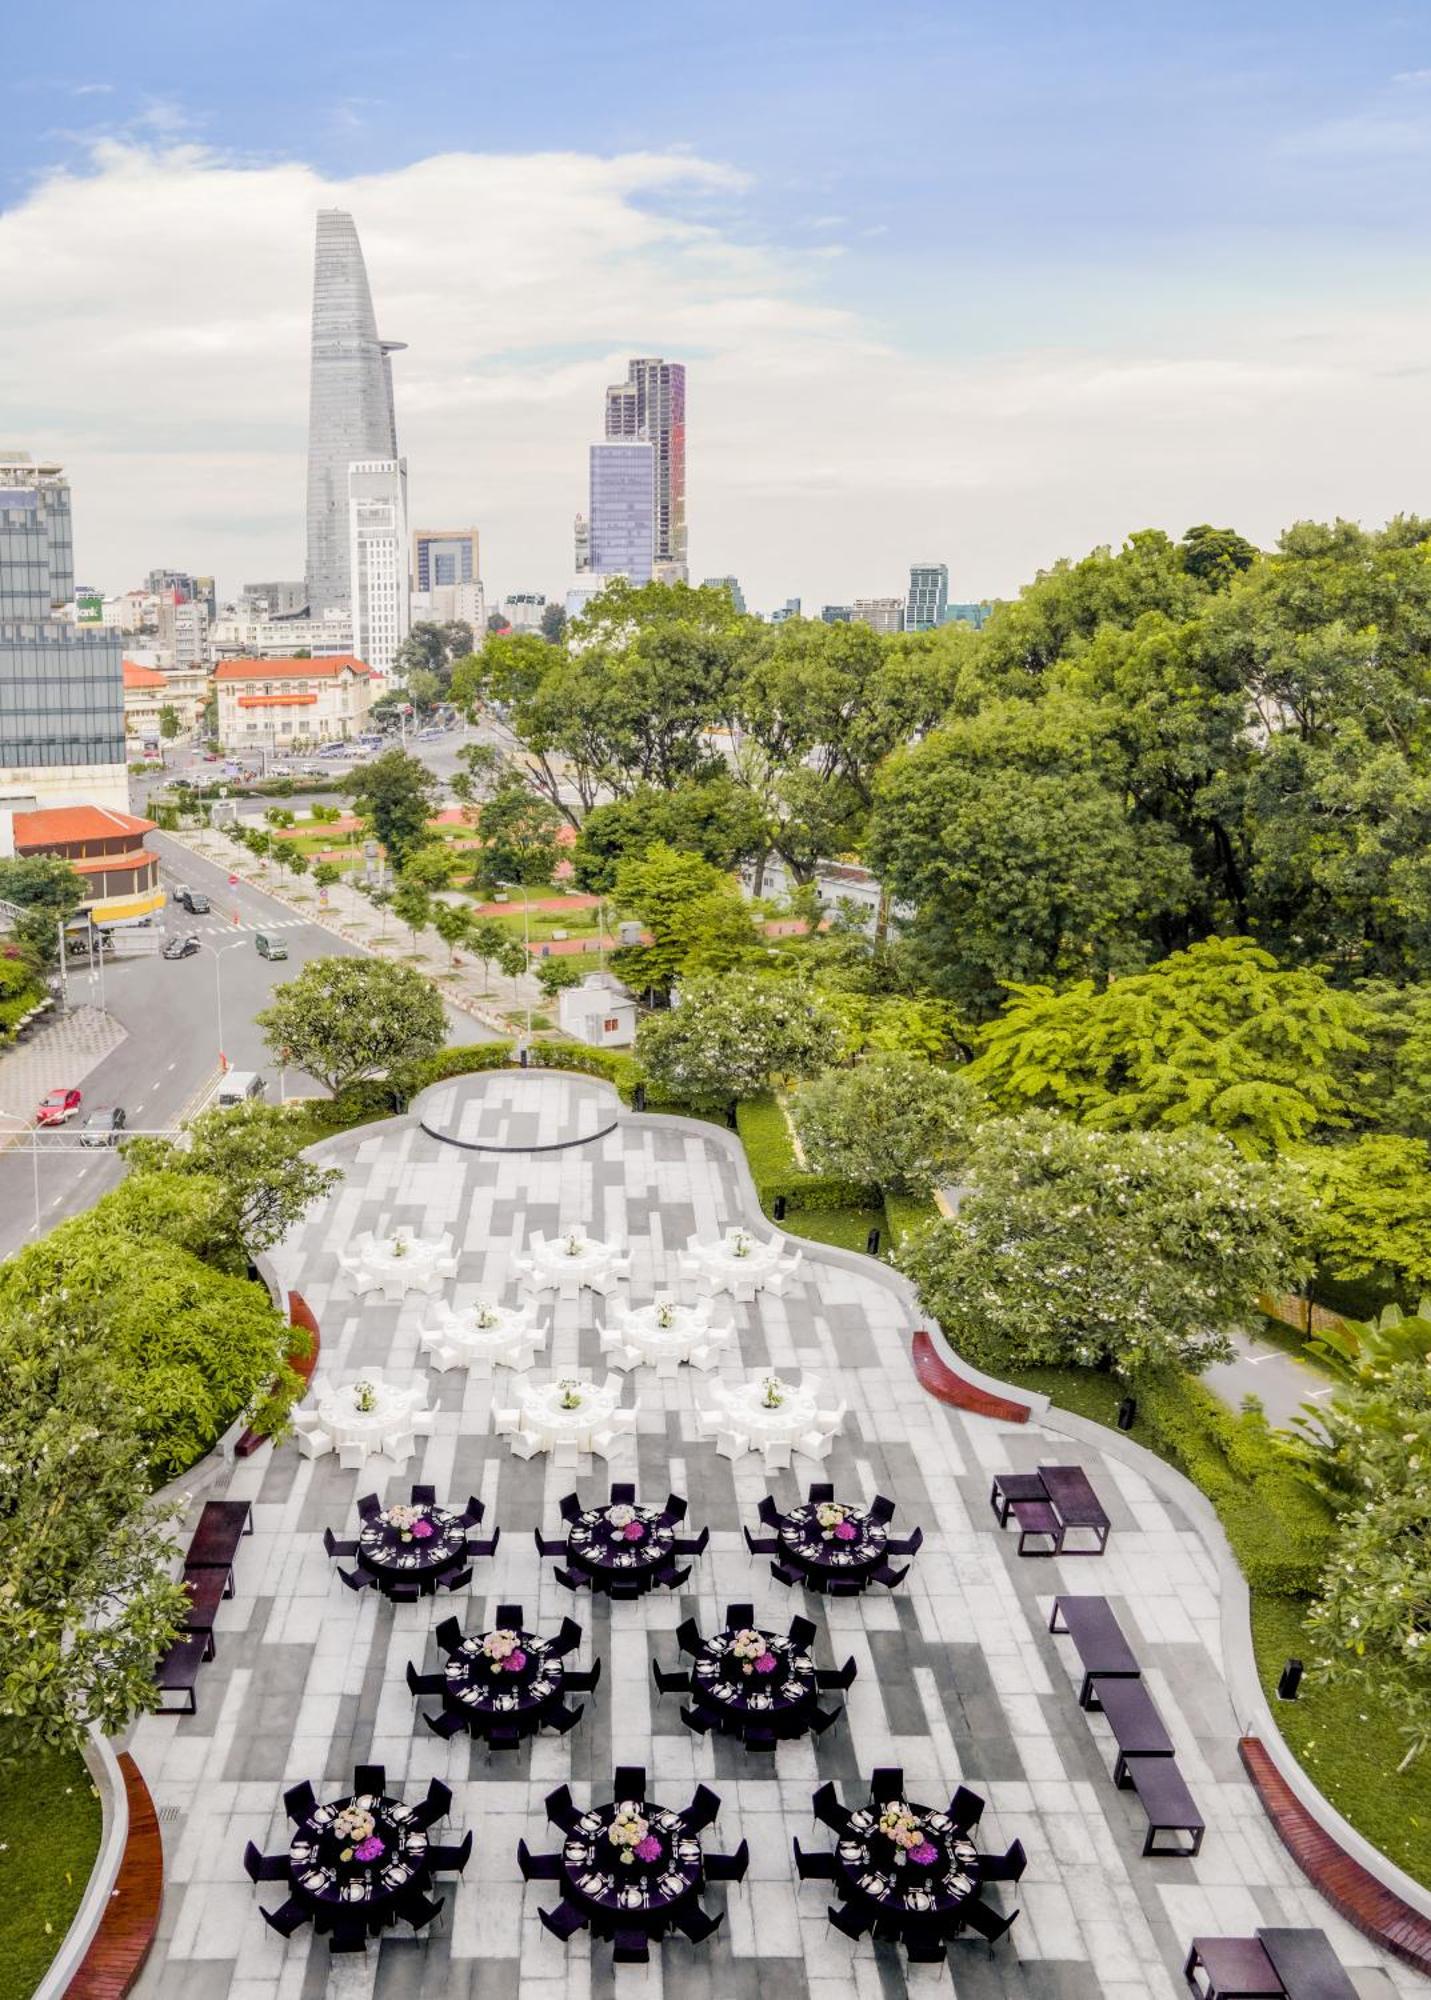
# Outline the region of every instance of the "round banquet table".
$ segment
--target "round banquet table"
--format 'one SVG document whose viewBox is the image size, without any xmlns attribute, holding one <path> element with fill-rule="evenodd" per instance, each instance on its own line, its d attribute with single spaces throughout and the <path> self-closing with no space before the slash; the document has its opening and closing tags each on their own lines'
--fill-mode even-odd
<svg viewBox="0 0 1431 2000">
<path fill-rule="evenodd" d="M 808 1380 L 796 1386 L 782 1380 L 783 1400 L 774 1408 L 764 1403 L 764 1376 L 732 1383 L 718 1382 L 711 1385 L 716 1406 L 733 1430 L 747 1437 L 758 1448 L 774 1443 L 795 1445 L 808 1433 L 819 1429 L 816 1385 Z"/>
<path fill-rule="evenodd" d="M 701 1886 L 703 1869 L 700 1839 L 686 1833 L 682 1815 L 669 1809 L 639 1801 L 616 1801 L 584 1813 L 566 1836 L 562 1857 L 562 1883 L 566 1899 L 587 1912 L 597 1930 L 622 1926 L 658 1935 Z M 609 1836 L 609 1829 L 620 1809 L 638 1813 L 661 1844 L 661 1857 L 649 1864 L 634 1858 L 624 1863 Z"/>
<path fill-rule="evenodd" d="M 831 1576 L 843 1579 L 858 1578 L 878 1567 L 886 1558 L 888 1535 L 886 1524 L 873 1520 L 864 1510 L 844 1505 L 845 1521 L 857 1531 L 853 1538 L 841 1538 L 834 1529 L 826 1530 L 819 1524 L 817 1504 L 806 1503 L 791 1509 L 781 1520 L 778 1532 L 784 1558 L 798 1569 L 819 1574 L 822 1580 Z"/>
<path fill-rule="evenodd" d="M 444 1698 L 447 1709 L 460 1713 L 477 1733 L 486 1735 L 493 1727 L 514 1728 L 520 1736 L 536 1733 L 548 1713 L 561 1702 L 564 1677 L 563 1660 L 550 1652 L 547 1642 L 532 1632 L 520 1629 L 516 1634 L 526 1662 L 521 1670 L 513 1671 L 487 1657 L 481 1648 L 485 1634 L 471 1635 L 446 1659 Z"/>
<path fill-rule="evenodd" d="M 356 1381 L 330 1387 L 319 1398 L 316 1409 L 316 1423 L 338 1448 L 376 1453 L 385 1451 L 391 1442 L 413 1430 L 413 1417 L 425 1410 L 425 1385 L 419 1381 L 403 1387 L 370 1370 L 366 1376 L 374 1392 L 372 1410 L 360 1411 L 355 1400 Z"/>
<path fill-rule="evenodd" d="M 566 1548 L 571 1561 L 594 1578 L 606 1582 L 613 1580 L 651 1585 L 662 1567 L 671 1565 L 677 1526 L 665 1519 L 658 1507 L 631 1505 L 632 1524 L 642 1530 L 639 1536 L 629 1535 L 625 1527 L 617 1527 L 610 1521 L 611 1505 L 584 1510 L 571 1525 Z"/>
<path fill-rule="evenodd" d="M 788 1737 L 805 1733 L 815 1708 L 818 1690 L 814 1665 L 809 1655 L 793 1646 L 789 1639 L 761 1629 L 760 1636 L 778 1664 L 764 1675 L 731 1651 L 736 1632 L 729 1629 L 706 1640 L 694 1658 L 691 1673 L 693 1699 L 723 1730 L 741 1736 L 753 1729 Z"/>
<path fill-rule="evenodd" d="M 311 1908 L 317 1928 L 328 1929 L 345 1912 L 362 1917 L 370 1930 L 395 1920 L 396 1905 L 428 1881 L 428 1835 L 411 1823 L 415 1810 L 388 1796 L 356 1795 L 320 1805 L 296 1829 L 289 1848 L 289 1877 L 297 1896 Z M 343 1861 L 342 1852 L 352 1844 L 333 1833 L 333 1822 L 347 1805 L 359 1806 L 374 1815 L 375 1834 L 383 1843 L 383 1854 L 372 1862 Z"/>
<path fill-rule="evenodd" d="M 585 1378 L 572 1378 L 581 1401 L 574 1408 L 562 1407 L 563 1381 L 558 1380 L 535 1386 L 523 1381 L 517 1393 L 522 1429 L 540 1448 L 549 1449 L 560 1443 L 570 1443 L 589 1450 L 592 1434 L 613 1425 L 613 1417 L 617 1418 L 622 1387 L 618 1380 L 599 1384 Z M 626 1413 L 634 1427 L 634 1410 Z"/>
<path fill-rule="evenodd" d="M 902 1851 L 878 1829 L 882 1808 L 867 1806 L 852 1812 L 847 1833 L 838 1841 L 836 1853 L 837 1883 L 847 1898 L 878 1918 L 909 1926 L 942 1929 L 941 1919 L 955 1917 L 960 1908 L 978 1894 L 977 1850 L 956 1832 L 946 1813 L 909 1802 L 902 1802 L 919 1823 L 923 1837 L 936 1851 L 935 1861 L 925 1864 L 894 1858 Z"/>
<path fill-rule="evenodd" d="M 359 1536 L 357 1558 L 359 1566 L 376 1577 L 379 1582 L 417 1582 L 420 1590 L 434 1591 L 443 1573 L 461 1566 L 467 1555 L 467 1528 L 456 1514 L 434 1506 L 421 1506 L 412 1510 L 418 1518 L 410 1530 L 394 1525 L 386 1511 L 363 1523 Z M 424 1535 L 415 1531 L 423 1523 L 432 1531 Z"/>
<path fill-rule="evenodd" d="M 552 1239 L 533 1238 L 528 1255 L 534 1282 L 541 1288 L 572 1292 L 586 1286 L 604 1293 L 615 1278 L 625 1275 L 629 1265 L 624 1249 L 577 1232 L 577 1248 L 573 1251 L 565 1234 Z"/>
</svg>

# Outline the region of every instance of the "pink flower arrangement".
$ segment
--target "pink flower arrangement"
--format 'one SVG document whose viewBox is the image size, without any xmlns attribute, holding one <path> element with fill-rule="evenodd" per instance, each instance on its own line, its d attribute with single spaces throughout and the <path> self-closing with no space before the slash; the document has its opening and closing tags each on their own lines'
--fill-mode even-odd
<svg viewBox="0 0 1431 2000">
<path fill-rule="evenodd" d="M 527 1663 L 527 1656 L 524 1650 L 519 1647 L 507 1656 L 503 1664 L 506 1671 L 513 1672 L 521 1672 Z"/>
<path fill-rule="evenodd" d="M 924 1840 L 909 1850 L 909 1858 L 915 1863 L 926 1866 L 931 1865 L 938 1859 L 938 1849 L 932 1844 Z"/>
<path fill-rule="evenodd" d="M 769 1651 L 765 1651 L 754 1662 L 755 1672 L 768 1675 L 776 1669 L 778 1663 L 775 1654 Z"/>
<path fill-rule="evenodd" d="M 640 1860 L 647 1863 L 653 1863 L 660 1859 L 663 1851 L 659 1839 L 648 1834 L 637 1843 L 634 1851 Z"/>
<path fill-rule="evenodd" d="M 843 1519 L 835 1526 L 833 1533 L 835 1537 L 844 1541 L 849 1541 L 857 1538 L 858 1530 L 855 1524 L 847 1519 Z"/>
<path fill-rule="evenodd" d="M 434 1534 L 434 1527 L 430 1518 L 424 1516 L 415 1520 L 412 1527 L 412 1535 L 418 1539 L 428 1539 Z"/>
<path fill-rule="evenodd" d="M 645 1532 L 644 1524 L 638 1520 L 631 1520 L 621 1531 L 624 1539 L 633 1542 L 641 1540 L 644 1536 Z"/>
<path fill-rule="evenodd" d="M 353 1850 L 356 1859 L 365 1863 L 377 1860 L 385 1851 L 383 1841 L 375 1834 L 359 1842 Z"/>
</svg>

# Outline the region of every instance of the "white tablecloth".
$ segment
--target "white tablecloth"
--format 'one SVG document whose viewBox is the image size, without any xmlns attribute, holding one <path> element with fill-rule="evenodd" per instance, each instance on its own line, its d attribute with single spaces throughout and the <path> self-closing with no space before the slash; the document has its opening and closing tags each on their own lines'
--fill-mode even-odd
<svg viewBox="0 0 1431 2000">
<path fill-rule="evenodd" d="M 525 1458 L 539 1451 L 553 1451 L 559 1463 L 574 1464 L 577 1452 L 591 1451 L 607 1457 L 636 1426 L 637 1408 L 618 1408 L 623 1385 L 616 1375 L 599 1384 L 583 1377 L 569 1377 L 538 1385 L 523 1381 L 518 1387 L 518 1402 L 515 1408 L 494 1408 L 493 1419 L 495 1432 L 508 1436 L 514 1453 Z M 562 1408 L 562 1398 L 568 1387 L 581 1399 L 576 1408 Z"/>
<path fill-rule="evenodd" d="M 819 1378 L 806 1375 L 798 1385 L 780 1380 L 780 1401 L 774 1408 L 765 1404 L 767 1374 L 734 1383 L 718 1381 L 711 1385 L 712 1403 L 696 1413 L 699 1433 L 716 1437 L 718 1454 L 734 1459 L 751 1450 L 763 1452 L 768 1470 L 788 1468 L 793 1450 L 822 1461 L 847 1411 L 844 1402 L 822 1408 Z"/>
<path fill-rule="evenodd" d="M 764 1287 L 779 1296 L 800 1270 L 801 1252 L 786 1257 L 779 1240 L 763 1240 L 742 1229 L 731 1229 L 714 1242 L 691 1238 L 679 1261 L 683 1274 L 694 1279 L 702 1290 L 712 1294 L 726 1291 L 739 1300 L 750 1300 Z"/>
<path fill-rule="evenodd" d="M 528 1369 L 547 1341 L 547 1328 L 538 1322 L 538 1308 L 532 1300 L 517 1308 L 500 1306 L 493 1298 L 484 1295 L 458 1309 L 442 1299 L 433 1303 L 420 1334 L 420 1345 L 439 1372 L 460 1366 L 480 1370 L 499 1365 L 522 1371 Z"/>
<path fill-rule="evenodd" d="M 719 1351 L 731 1343 L 732 1329 L 711 1324 L 712 1308 L 709 1300 L 686 1306 L 666 1296 L 634 1309 L 619 1299 L 611 1300 L 600 1336 L 602 1350 L 617 1368 L 628 1369 L 644 1364 L 655 1366 L 661 1375 L 674 1375 L 682 1362 L 704 1370 L 713 1365 Z M 670 1325 L 660 1324 L 663 1317 L 670 1318 Z"/>
<path fill-rule="evenodd" d="M 515 1271 L 538 1289 L 553 1289 L 572 1297 L 584 1287 L 606 1294 L 616 1279 L 629 1275 L 630 1261 L 622 1246 L 605 1243 L 580 1231 L 563 1231 L 550 1240 L 538 1232 L 529 1239 L 526 1255 L 515 1260 Z M 573 1254 L 572 1241 L 578 1246 Z"/>
<path fill-rule="evenodd" d="M 456 1276 L 457 1257 L 450 1231 L 437 1238 L 421 1238 L 405 1225 L 384 1233 L 363 1232 L 339 1253 L 340 1269 L 357 1295 L 379 1290 L 386 1299 L 399 1299 L 409 1292 L 436 1293 L 444 1281 Z M 397 1241 L 406 1246 L 401 1253 L 394 1248 Z"/>
<path fill-rule="evenodd" d="M 380 1368 L 368 1368 L 346 1383 L 330 1385 L 321 1391 L 313 1409 L 296 1411 L 293 1419 L 303 1453 L 312 1458 L 336 1449 L 345 1468 L 357 1469 L 370 1454 L 383 1453 L 400 1465 L 410 1455 L 415 1434 L 431 1434 L 437 1414 L 426 1407 L 426 1385 L 422 1380 L 398 1383 L 387 1380 Z M 367 1383 L 373 1391 L 373 1408 L 359 1409 L 355 1394 L 359 1383 Z"/>
</svg>

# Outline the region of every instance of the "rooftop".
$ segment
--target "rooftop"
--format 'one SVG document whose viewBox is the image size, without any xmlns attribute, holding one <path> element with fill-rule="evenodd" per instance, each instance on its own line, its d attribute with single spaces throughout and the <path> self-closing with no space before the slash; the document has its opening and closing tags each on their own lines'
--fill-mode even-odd
<svg viewBox="0 0 1431 2000">
<path fill-rule="evenodd" d="M 107 839 L 122 835 L 141 840 L 156 825 L 152 821 L 102 807 L 84 805 L 41 809 L 14 813 L 13 830 L 16 849 L 39 849 L 78 842 Z"/>
<path fill-rule="evenodd" d="M 352 654 L 319 659 L 283 658 L 262 659 L 242 658 L 222 662 L 215 669 L 214 678 L 219 681 L 289 677 L 300 678 L 336 678 L 345 671 L 361 677 L 370 677 L 374 670 Z"/>
</svg>

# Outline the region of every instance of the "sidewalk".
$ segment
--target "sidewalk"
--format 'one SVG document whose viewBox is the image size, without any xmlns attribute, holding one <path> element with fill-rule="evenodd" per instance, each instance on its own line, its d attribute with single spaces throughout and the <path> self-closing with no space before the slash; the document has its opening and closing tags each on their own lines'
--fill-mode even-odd
<svg viewBox="0 0 1431 2000">
<path fill-rule="evenodd" d="M 78 1086 L 128 1034 L 117 1018 L 83 1004 L 35 1034 L 25 1044 L 0 1058 L 0 1148 L 29 1125 L 39 1101 L 53 1088 Z"/>
</svg>

